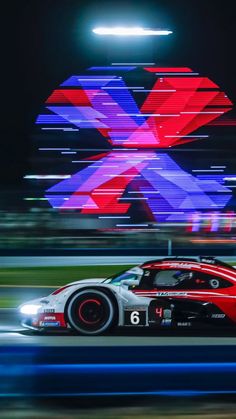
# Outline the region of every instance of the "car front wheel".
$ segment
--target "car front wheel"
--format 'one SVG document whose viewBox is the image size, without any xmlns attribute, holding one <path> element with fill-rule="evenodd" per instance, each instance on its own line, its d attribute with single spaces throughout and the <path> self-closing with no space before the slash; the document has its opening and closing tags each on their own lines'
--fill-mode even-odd
<svg viewBox="0 0 236 419">
<path fill-rule="evenodd" d="M 86 335 L 97 335 L 103 333 L 107 331 L 113 326 L 115 317 L 115 309 L 114 304 L 109 296 L 103 292 L 99 290 L 86 290 L 80 291 L 73 296 L 69 302 L 67 309 L 67 313 L 68 321 L 71 327 L 75 330 L 81 334 Z"/>
</svg>

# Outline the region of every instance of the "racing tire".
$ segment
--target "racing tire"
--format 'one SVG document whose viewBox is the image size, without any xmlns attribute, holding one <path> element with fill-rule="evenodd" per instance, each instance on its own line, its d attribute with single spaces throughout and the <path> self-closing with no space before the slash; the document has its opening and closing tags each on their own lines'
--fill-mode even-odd
<svg viewBox="0 0 236 419">
<path fill-rule="evenodd" d="M 84 335 L 99 335 L 111 329 L 115 322 L 116 312 L 115 306 L 111 298 L 105 293 L 99 290 L 92 289 L 90 290 L 82 290 L 75 294 L 70 300 L 67 307 L 67 314 L 68 322 L 72 329 Z"/>
</svg>

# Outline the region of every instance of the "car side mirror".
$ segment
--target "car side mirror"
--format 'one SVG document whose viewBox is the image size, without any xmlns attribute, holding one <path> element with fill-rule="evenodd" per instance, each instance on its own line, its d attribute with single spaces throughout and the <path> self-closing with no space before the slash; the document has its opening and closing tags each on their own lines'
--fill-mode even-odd
<svg viewBox="0 0 236 419">
<path fill-rule="evenodd" d="M 131 279 L 127 279 L 125 280 L 121 280 L 120 285 L 123 286 L 127 287 L 131 287 L 139 285 L 139 280 Z"/>
</svg>

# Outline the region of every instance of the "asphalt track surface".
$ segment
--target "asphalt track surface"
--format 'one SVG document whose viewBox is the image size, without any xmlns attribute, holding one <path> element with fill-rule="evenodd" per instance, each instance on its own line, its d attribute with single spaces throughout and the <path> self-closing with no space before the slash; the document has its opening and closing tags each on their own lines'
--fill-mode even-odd
<svg viewBox="0 0 236 419">
<path fill-rule="evenodd" d="M 185 329 L 172 330 L 168 329 L 157 330 L 140 328 L 121 328 L 114 331 L 111 335 L 95 336 L 89 337 L 83 336 L 79 336 L 70 331 L 52 331 L 42 334 L 32 331 L 24 329 L 20 324 L 18 315 L 16 310 L 8 309 L 0 309 L 0 346 L 11 345 L 29 345 L 52 346 L 129 346 L 158 346 L 205 345 L 213 346 L 216 345 L 236 345 L 236 329 L 195 330 Z"/>
</svg>

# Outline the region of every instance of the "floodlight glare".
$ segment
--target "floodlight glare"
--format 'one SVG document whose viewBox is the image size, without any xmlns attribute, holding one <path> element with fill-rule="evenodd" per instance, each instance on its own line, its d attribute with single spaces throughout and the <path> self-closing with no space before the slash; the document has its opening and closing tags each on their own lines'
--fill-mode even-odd
<svg viewBox="0 0 236 419">
<path fill-rule="evenodd" d="M 124 27 L 101 27 L 93 29 L 93 33 L 97 34 L 98 35 L 103 35 L 124 36 L 163 36 L 168 35 L 173 33 L 174 32 L 168 30 L 152 29 L 147 29 L 140 27 L 130 27 L 132 28 Z"/>
</svg>

